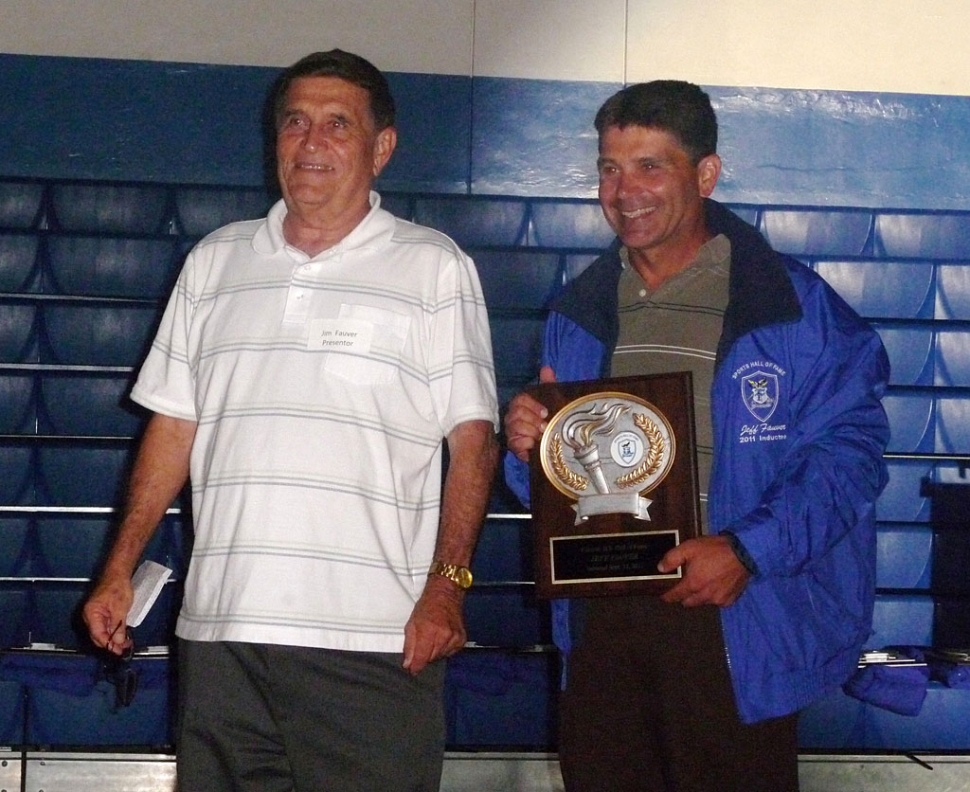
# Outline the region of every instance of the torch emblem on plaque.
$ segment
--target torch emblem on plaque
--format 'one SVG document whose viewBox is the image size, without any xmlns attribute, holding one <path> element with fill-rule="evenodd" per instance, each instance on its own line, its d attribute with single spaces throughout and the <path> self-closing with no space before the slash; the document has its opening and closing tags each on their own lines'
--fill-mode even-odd
<svg viewBox="0 0 970 792">
<path fill-rule="evenodd" d="M 542 466 L 547 477 L 556 488 L 577 502 L 574 506 L 578 523 L 595 514 L 628 513 L 639 519 L 650 520 L 648 509 L 651 501 L 643 495 L 659 484 L 671 469 L 675 453 L 674 434 L 665 417 L 650 403 L 628 394 L 605 392 L 587 395 L 568 404 L 554 416 L 543 436 L 540 448 Z"/>
</svg>

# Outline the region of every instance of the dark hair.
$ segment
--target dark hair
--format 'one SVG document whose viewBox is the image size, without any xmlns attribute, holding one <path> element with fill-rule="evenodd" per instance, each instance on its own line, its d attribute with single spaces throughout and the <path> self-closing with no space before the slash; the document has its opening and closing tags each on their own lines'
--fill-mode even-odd
<svg viewBox="0 0 970 792">
<path fill-rule="evenodd" d="M 716 153 L 717 139 L 717 119 L 708 95 L 698 86 L 688 82 L 675 80 L 658 80 L 650 82 L 635 84 L 622 89 L 608 99 L 600 108 L 593 123 L 600 137 L 610 127 L 624 128 L 631 125 L 656 128 L 674 135 L 695 164 L 706 156 Z"/>
<path fill-rule="evenodd" d="M 307 55 L 285 70 L 278 80 L 274 92 L 274 121 L 277 125 L 285 105 L 287 91 L 295 80 L 306 77 L 331 76 L 339 78 L 365 89 L 370 96 L 370 109 L 378 132 L 395 124 L 395 104 L 386 79 L 382 72 L 362 56 L 336 49 L 325 52 L 318 52 Z"/>
</svg>

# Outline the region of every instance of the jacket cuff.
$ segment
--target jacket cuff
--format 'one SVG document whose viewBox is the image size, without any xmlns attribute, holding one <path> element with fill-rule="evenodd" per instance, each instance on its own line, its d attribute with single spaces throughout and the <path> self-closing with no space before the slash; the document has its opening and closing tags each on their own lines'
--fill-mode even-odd
<svg viewBox="0 0 970 792">
<path fill-rule="evenodd" d="M 758 576 L 758 568 L 756 563 L 736 534 L 731 531 L 727 530 L 721 532 L 721 535 L 727 538 L 732 549 L 739 561 L 752 576 Z"/>
</svg>

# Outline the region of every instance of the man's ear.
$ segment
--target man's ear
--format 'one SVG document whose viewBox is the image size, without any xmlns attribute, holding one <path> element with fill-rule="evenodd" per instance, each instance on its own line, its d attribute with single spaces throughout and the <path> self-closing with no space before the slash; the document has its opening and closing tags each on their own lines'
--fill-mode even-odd
<svg viewBox="0 0 970 792">
<path fill-rule="evenodd" d="M 712 194 L 719 178 L 721 170 L 721 160 L 717 154 L 711 154 L 701 159 L 697 166 L 698 190 L 701 197 L 707 198 Z"/>
<path fill-rule="evenodd" d="M 375 178 L 379 175 L 390 159 L 395 149 L 397 139 L 395 127 L 387 127 L 379 132 L 375 140 L 373 162 L 373 174 Z"/>
</svg>

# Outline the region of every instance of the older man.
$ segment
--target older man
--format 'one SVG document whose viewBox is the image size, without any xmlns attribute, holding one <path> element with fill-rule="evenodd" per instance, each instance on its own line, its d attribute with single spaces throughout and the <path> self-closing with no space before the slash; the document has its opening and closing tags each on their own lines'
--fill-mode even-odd
<svg viewBox="0 0 970 792">
<path fill-rule="evenodd" d="M 131 478 L 129 500 L 114 548 L 83 612 L 95 645 L 122 652 L 133 570 L 155 526 L 187 480 L 191 480 L 195 541 L 178 625 L 180 708 L 177 748 L 179 785 L 183 792 L 302 790 L 438 790 L 443 755 L 442 660 L 465 645 L 461 603 L 496 461 L 497 409 L 487 319 L 474 265 L 449 238 L 397 219 L 382 209 L 372 185 L 395 149 L 394 104 L 384 76 L 364 58 L 337 50 L 307 56 L 282 74 L 275 101 L 278 175 L 282 198 L 263 220 L 232 224 L 206 237 L 190 253 L 131 396 L 152 411 Z M 450 462 L 441 499 L 442 440 L 447 440 Z"/>
</svg>

